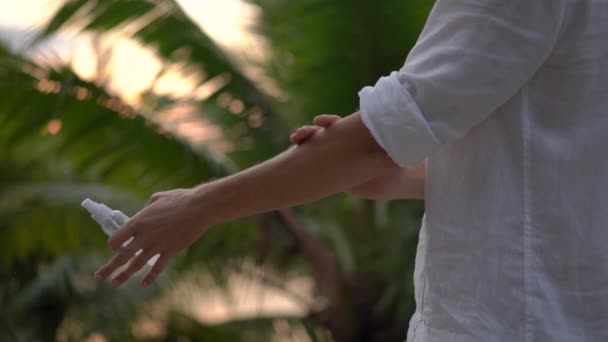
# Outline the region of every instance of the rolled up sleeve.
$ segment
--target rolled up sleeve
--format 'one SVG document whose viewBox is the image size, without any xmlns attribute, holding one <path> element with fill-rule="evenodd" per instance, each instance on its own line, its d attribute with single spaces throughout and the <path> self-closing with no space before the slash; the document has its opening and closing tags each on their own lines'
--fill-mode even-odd
<svg viewBox="0 0 608 342">
<path fill-rule="evenodd" d="M 421 35 L 401 69 L 379 79 L 375 86 L 363 88 L 359 93 L 362 120 L 379 145 L 383 148 L 395 163 L 402 167 L 414 164 L 426 158 L 443 145 L 461 138 L 472 128 L 515 95 L 542 65 L 550 55 L 559 35 L 567 0 L 437 0 Z"/>
</svg>

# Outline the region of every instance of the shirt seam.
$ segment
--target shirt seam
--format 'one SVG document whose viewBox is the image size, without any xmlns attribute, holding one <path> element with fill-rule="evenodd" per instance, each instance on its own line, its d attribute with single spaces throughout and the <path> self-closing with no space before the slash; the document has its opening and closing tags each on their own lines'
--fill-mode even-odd
<svg viewBox="0 0 608 342">
<path fill-rule="evenodd" d="M 524 342 L 530 342 L 533 338 L 533 328 L 532 319 L 529 310 L 529 297 L 531 290 L 531 285 L 529 280 L 530 244 L 530 236 L 532 225 L 532 219 L 530 213 L 531 200 L 530 177 L 531 161 L 530 154 L 531 136 L 528 109 L 528 89 L 529 85 L 524 85 L 521 89 L 521 108 L 523 161 L 522 192 L 523 236 L 522 234 L 523 256 L 523 271 L 524 293 L 523 299 L 524 313 Z M 567 0 L 562 0 L 560 15 L 557 31 L 553 38 L 552 46 L 545 59 L 544 63 L 550 58 L 556 48 L 561 36 L 565 29 L 565 18 L 569 5 Z"/>
<path fill-rule="evenodd" d="M 531 224 L 530 212 L 529 208 L 530 202 L 529 176 L 530 168 L 530 132 L 527 111 L 527 90 L 524 86 L 521 91 L 521 109 L 522 131 L 523 159 L 523 175 L 522 188 L 523 230 L 522 240 L 523 248 L 523 271 L 524 293 L 523 299 L 524 311 L 524 342 L 531 341 L 532 331 L 532 322 L 528 311 L 529 305 L 528 297 L 530 292 L 530 283 L 528 279 L 529 257 L 529 235 Z"/>
<path fill-rule="evenodd" d="M 416 335 L 416 333 L 420 324 L 424 322 L 424 312 L 425 304 L 424 306 L 425 299 L 425 295 L 427 284 L 426 273 L 424 269 L 426 268 L 426 254 L 425 252 L 424 259 L 425 259 L 424 264 L 423 270 L 419 271 L 422 272 L 422 282 L 423 280 L 422 289 L 419 316 L 420 316 L 418 321 L 415 326 L 412 335 L 412 339 L 415 339 Z"/>
</svg>

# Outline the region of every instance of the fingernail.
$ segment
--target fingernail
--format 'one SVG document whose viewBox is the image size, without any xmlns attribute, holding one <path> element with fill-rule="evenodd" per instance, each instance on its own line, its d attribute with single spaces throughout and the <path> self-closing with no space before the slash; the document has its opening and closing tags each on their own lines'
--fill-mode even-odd
<svg viewBox="0 0 608 342">
<path fill-rule="evenodd" d="M 98 272 L 97 272 L 95 273 L 94 274 L 94 279 L 98 281 L 102 279 L 102 275 Z"/>
<path fill-rule="evenodd" d="M 141 287 L 145 288 L 149 285 L 149 281 L 145 280 L 147 281 L 142 281 L 141 283 Z"/>
</svg>

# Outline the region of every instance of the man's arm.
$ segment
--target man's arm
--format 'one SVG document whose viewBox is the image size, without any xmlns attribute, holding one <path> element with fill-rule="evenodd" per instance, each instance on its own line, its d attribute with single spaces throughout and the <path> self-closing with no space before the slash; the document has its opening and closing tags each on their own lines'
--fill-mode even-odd
<svg viewBox="0 0 608 342">
<path fill-rule="evenodd" d="M 426 168 L 426 159 L 414 165 L 396 169 L 385 175 L 374 178 L 350 189 L 347 192 L 361 198 L 373 200 L 412 199 L 416 199 L 425 200 Z M 341 116 L 324 114 L 316 116 L 313 120 L 313 125 L 306 125 L 299 128 L 292 134 L 290 138 L 291 142 L 297 145 L 306 144 L 313 136 L 341 120 Z"/>
<path fill-rule="evenodd" d="M 426 159 L 412 166 L 408 166 L 398 169 L 387 174 L 368 181 L 349 190 L 349 192 L 358 197 L 373 200 L 415 199 L 421 200 L 425 200 L 426 196 L 425 190 L 426 180 Z"/>
<path fill-rule="evenodd" d="M 156 254 L 161 254 L 160 258 L 142 281 L 142 286 L 147 286 L 162 270 L 174 255 L 194 242 L 211 226 L 230 220 L 268 211 L 310 202 L 346 190 L 373 178 L 392 172 L 398 167 L 376 142 L 361 120 L 359 112 L 345 118 L 328 129 L 321 132 L 305 145 L 293 148 L 263 163 L 233 175 L 190 189 L 171 191 L 154 195 L 144 209 L 135 215 L 124 228 L 117 231 L 109 240 L 110 247 L 118 253 L 96 273 L 95 278 L 99 280 L 106 278 L 115 270 L 129 261 L 138 250 L 143 250 L 112 283 L 116 286 L 120 285 L 144 265 L 148 259 Z M 120 246 L 131 237 L 135 239 L 126 247 Z"/>
<path fill-rule="evenodd" d="M 373 178 L 399 169 L 376 142 L 362 122 L 359 113 L 355 113 L 326 130 L 319 133 L 306 144 L 292 148 L 270 160 L 232 176 L 198 187 L 195 192 L 195 202 L 211 202 L 206 205 L 213 206 L 214 220 L 218 222 L 309 202 L 346 190 Z"/>
</svg>

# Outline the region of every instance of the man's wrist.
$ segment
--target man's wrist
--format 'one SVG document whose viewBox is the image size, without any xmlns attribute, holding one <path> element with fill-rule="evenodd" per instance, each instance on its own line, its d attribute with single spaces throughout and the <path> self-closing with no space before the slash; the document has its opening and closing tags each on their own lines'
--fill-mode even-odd
<svg viewBox="0 0 608 342">
<path fill-rule="evenodd" d="M 221 204 L 225 202 L 221 192 L 216 190 L 218 181 L 218 180 L 201 184 L 191 189 L 190 200 L 190 206 L 196 221 L 202 223 L 202 226 L 209 228 L 212 226 L 222 223 L 224 220 L 222 207 L 226 207 Z"/>
</svg>

